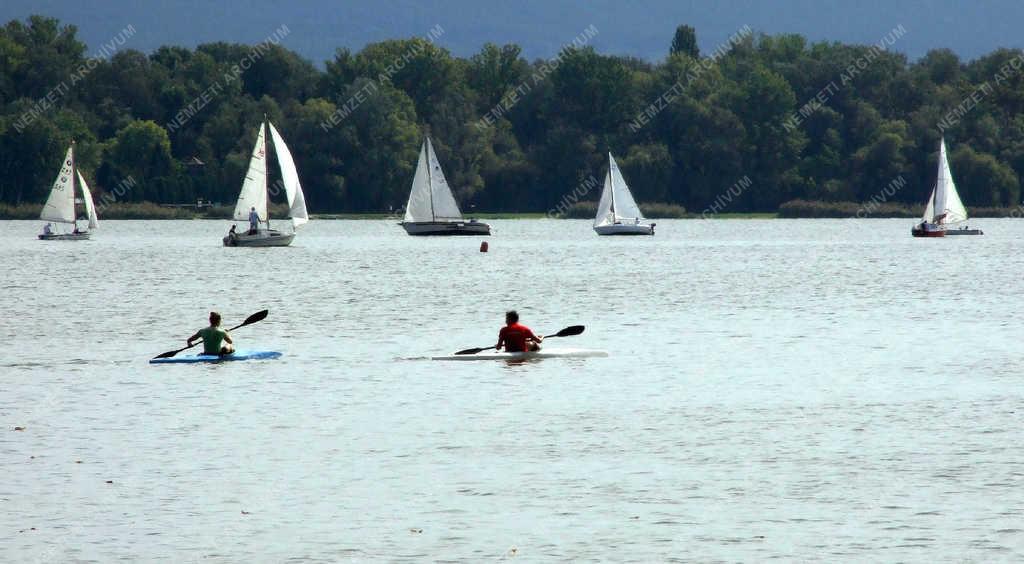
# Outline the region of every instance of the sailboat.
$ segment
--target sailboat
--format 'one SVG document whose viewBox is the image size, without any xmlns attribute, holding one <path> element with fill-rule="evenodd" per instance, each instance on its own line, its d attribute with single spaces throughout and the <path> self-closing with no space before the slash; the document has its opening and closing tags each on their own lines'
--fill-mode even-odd
<svg viewBox="0 0 1024 564">
<path fill-rule="evenodd" d="M 647 224 L 626 183 L 612 154 L 608 153 L 609 167 L 599 202 L 594 224 L 594 229 L 598 235 L 654 235 L 655 223 Z"/>
<path fill-rule="evenodd" d="M 978 229 L 971 229 L 965 224 L 958 228 L 952 230 L 950 226 L 966 222 L 968 214 L 959 196 L 952 177 L 947 155 L 947 149 L 943 138 L 940 143 L 940 150 L 936 183 L 928 200 L 921 222 L 912 228 L 912 236 L 917 237 L 942 237 L 948 235 L 982 235 L 982 231 Z"/>
<path fill-rule="evenodd" d="M 68 149 L 62 166 L 40 215 L 40 219 L 48 222 L 42 233 L 37 236 L 41 240 L 89 240 L 91 231 L 98 228 L 98 218 L 90 190 L 83 176 L 77 168 L 74 155 L 74 141 Z M 76 185 L 82 196 L 81 201 L 84 205 L 88 221 L 88 230 L 79 230 L 77 223 L 76 205 Z M 56 224 L 71 225 L 72 232 L 60 232 L 53 229 Z"/>
<path fill-rule="evenodd" d="M 428 136 L 421 147 L 418 162 L 405 211 L 404 221 L 400 223 L 409 235 L 490 235 L 490 228 L 488 224 L 472 219 L 465 222 L 446 179 Z"/>
<path fill-rule="evenodd" d="M 257 229 L 235 232 L 235 225 L 223 240 L 224 246 L 254 247 L 287 246 L 294 240 L 296 227 L 308 223 L 308 214 L 296 167 L 291 153 L 277 129 L 265 117 L 259 128 L 256 142 L 250 159 L 249 165 L 233 215 L 234 220 L 248 222 L 251 213 L 255 211 L 259 218 Z M 270 228 L 269 207 L 269 197 L 267 179 L 268 174 L 266 156 L 268 130 L 279 163 L 283 186 L 286 194 L 292 226 L 291 232 L 284 232 Z"/>
</svg>

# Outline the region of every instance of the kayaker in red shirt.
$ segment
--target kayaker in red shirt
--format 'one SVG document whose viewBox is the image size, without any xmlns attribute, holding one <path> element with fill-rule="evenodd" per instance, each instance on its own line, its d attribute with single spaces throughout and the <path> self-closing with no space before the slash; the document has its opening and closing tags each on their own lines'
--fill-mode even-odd
<svg viewBox="0 0 1024 564">
<path fill-rule="evenodd" d="M 498 343 L 495 348 L 500 351 L 504 345 L 506 352 L 540 351 L 540 347 L 539 343 L 543 340 L 542 337 L 537 336 L 527 327 L 518 323 L 519 317 L 518 313 L 514 310 L 506 312 L 506 326 L 500 329 Z"/>
</svg>

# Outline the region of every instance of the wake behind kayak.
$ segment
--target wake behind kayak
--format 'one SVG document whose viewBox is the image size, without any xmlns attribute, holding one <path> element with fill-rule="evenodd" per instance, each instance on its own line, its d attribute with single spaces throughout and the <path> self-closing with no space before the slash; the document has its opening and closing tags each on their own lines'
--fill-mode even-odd
<svg viewBox="0 0 1024 564">
<path fill-rule="evenodd" d="M 279 358 L 283 353 L 276 351 L 252 351 L 240 350 L 228 355 L 193 355 L 177 357 L 163 358 L 156 358 L 149 361 L 150 364 L 197 363 L 214 363 L 234 361 L 257 360 L 266 360 Z"/>
</svg>

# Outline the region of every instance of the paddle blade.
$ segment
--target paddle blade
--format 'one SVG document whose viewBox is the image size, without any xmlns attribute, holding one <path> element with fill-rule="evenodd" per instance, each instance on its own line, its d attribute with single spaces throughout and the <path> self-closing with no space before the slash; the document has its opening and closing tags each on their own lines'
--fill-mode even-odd
<svg viewBox="0 0 1024 564">
<path fill-rule="evenodd" d="M 176 350 L 168 351 L 161 354 L 153 358 L 155 359 L 169 358 L 186 349 L 178 349 Z"/>
<path fill-rule="evenodd" d="M 266 318 L 269 314 L 269 310 L 265 309 L 251 315 L 245 319 L 243 323 L 237 326 L 236 328 L 248 325 L 262 320 Z"/>
<path fill-rule="evenodd" d="M 551 336 L 558 337 L 562 337 L 573 336 L 578 335 L 584 332 L 586 326 L 580 325 L 573 326 L 567 327 L 556 334 Z"/>
</svg>

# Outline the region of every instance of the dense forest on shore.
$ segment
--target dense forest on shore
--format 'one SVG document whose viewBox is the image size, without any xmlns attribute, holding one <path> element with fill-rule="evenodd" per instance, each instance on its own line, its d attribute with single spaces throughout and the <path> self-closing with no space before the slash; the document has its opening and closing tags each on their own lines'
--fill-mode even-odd
<svg viewBox="0 0 1024 564">
<path fill-rule="evenodd" d="M 69 142 L 76 139 L 79 166 L 100 197 L 119 202 L 188 202 L 200 198 L 230 204 L 237 196 L 260 120 L 267 115 L 291 146 L 311 212 L 383 212 L 404 205 L 423 135 L 429 133 L 463 210 L 530 211 L 567 210 L 578 201 L 596 200 L 611 150 L 640 202 L 682 205 L 693 213 L 775 211 L 785 202 L 869 202 L 920 206 L 934 183 L 939 139 L 944 133 L 960 195 L 968 207 L 1012 207 L 1020 203 L 1024 159 L 1024 52 L 1003 49 L 966 63 L 947 49 L 934 50 L 914 63 L 893 49 L 907 29 L 880 30 L 878 45 L 810 43 L 798 35 L 764 36 L 743 28 L 711 53 L 699 53 L 694 29 L 682 25 L 666 43 L 666 59 L 658 63 L 598 53 L 589 44 L 602 30 L 584 25 L 553 60 L 526 61 L 517 45 L 485 45 L 472 58 L 456 58 L 443 48 L 444 28 L 424 29 L 424 37 L 372 43 L 357 53 L 342 49 L 321 69 L 287 49 L 289 29 L 267 30 L 267 41 L 255 46 L 212 42 L 192 49 L 166 45 L 146 55 L 131 48 L 132 26 L 92 53 L 76 37 L 75 26 L 36 16 L 0 28 L 0 205 L 40 204 L 45 199 Z"/>
</svg>

